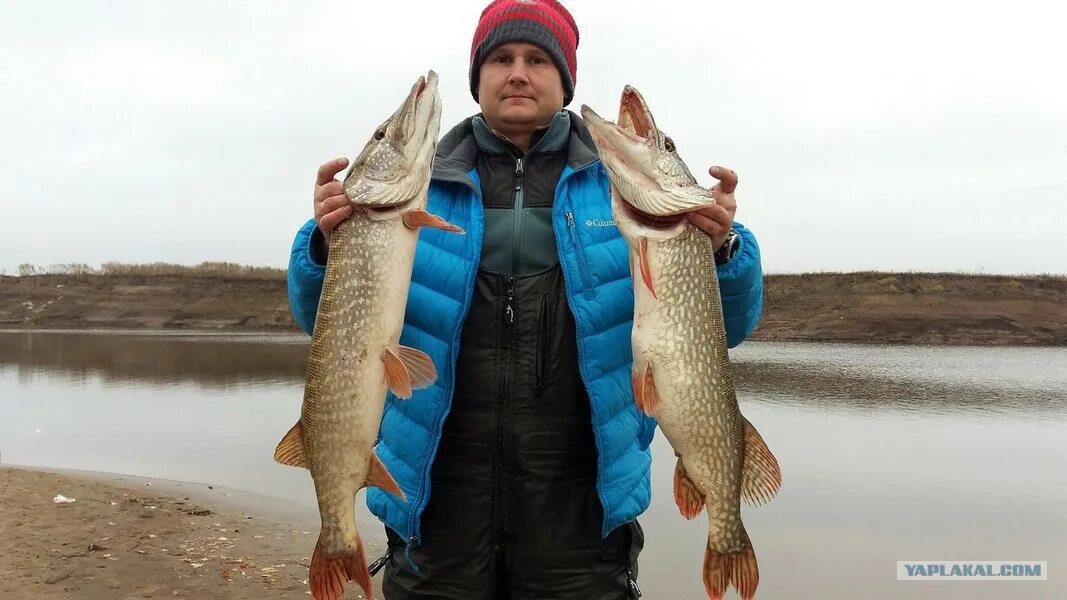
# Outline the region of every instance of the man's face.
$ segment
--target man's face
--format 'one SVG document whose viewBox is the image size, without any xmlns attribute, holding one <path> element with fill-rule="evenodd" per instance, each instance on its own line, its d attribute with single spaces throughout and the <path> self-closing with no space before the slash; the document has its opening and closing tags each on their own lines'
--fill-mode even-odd
<svg viewBox="0 0 1067 600">
<path fill-rule="evenodd" d="M 502 44 L 490 53 L 480 67 L 478 94 L 481 109 L 491 126 L 495 123 L 508 129 L 544 126 L 550 122 L 554 114 L 562 110 L 564 94 L 560 73 L 548 53 L 536 45 L 520 42 Z"/>
</svg>

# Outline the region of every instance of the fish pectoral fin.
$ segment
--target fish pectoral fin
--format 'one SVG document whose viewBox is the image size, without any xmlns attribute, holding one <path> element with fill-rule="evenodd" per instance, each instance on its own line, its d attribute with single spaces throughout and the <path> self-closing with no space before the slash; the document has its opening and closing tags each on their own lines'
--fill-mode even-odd
<svg viewBox="0 0 1067 600">
<path fill-rule="evenodd" d="M 411 377 L 403 360 L 395 353 L 389 349 L 385 349 L 382 355 L 382 359 L 384 364 L 386 381 L 390 390 L 397 397 L 403 399 L 407 399 L 411 397 L 412 393 L 412 388 Z"/>
<path fill-rule="evenodd" d="M 432 360 L 426 353 L 414 348 L 401 345 L 399 348 L 399 357 L 405 365 L 410 376 L 411 385 L 413 389 L 421 389 L 431 385 L 437 380 L 437 372 Z"/>
<path fill-rule="evenodd" d="M 652 361 L 650 360 L 645 363 L 643 371 L 636 365 L 632 377 L 632 383 L 634 392 L 635 402 L 640 410 L 649 416 L 653 416 L 658 406 L 660 399 L 658 392 L 655 385 Z"/>
<path fill-rule="evenodd" d="M 378 487 L 406 501 L 405 495 L 391 474 L 376 454 L 372 452 L 370 458 L 368 473 L 365 485 Z"/>
<path fill-rule="evenodd" d="M 416 230 L 422 227 L 428 227 L 461 234 L 465 233 L 461 228 L 446 221 L 442 218 L 432 214 L 423 209 L 416 209 L 406 213 L 403 217 L 403 221 L 408 228 Z"/>
<path fill-rule="evenodd" d="M 654 287 L 652 274 L 649 260 L 648 239 L 642 236 L 638 249 L 638 258 L 639 268 L 644 285 L 646 286 L 653 298 L 657 297 Z"/>
<path fill-rule="evenodd" d="M 302 423 L 298 421 L 281 440 L 276 447 L 274 454 L 274 460 L 281 464 L 297 467 L 308 468 L 304 447 Z"/>
<path fill-rule="evenodd" d="M 777 461 L 758 432 L 750 422 L 742 416 L 744 431 L 745 450 L 741 486 L 741 496 L 746 502 L 753 506 L 765 503 L 775 496 L 780 487 L 782 478 L 780 468 Z"/>
<path fill-rule="evenodd" d="M 685 518 L 690 520 L 696 517 L 704 508 L 705 500 L 688 475 L 682 461 L 681 457 L 678 457 L 674 476 L 674 493 L 676 503 L 681 513 Z"/>
</svg>

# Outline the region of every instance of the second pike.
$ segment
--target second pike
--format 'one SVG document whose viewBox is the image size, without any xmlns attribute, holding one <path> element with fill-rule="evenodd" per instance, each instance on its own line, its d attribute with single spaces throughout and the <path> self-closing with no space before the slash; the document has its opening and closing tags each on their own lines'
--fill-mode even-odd
<svg viewBox="0 0 1067 600">
<path fill-rule="evenodd" d="M 426 212 L 427 192 L 442 114 L 437 75 L 432 72 L 419 78 L 398 110 L 377 128 L 345 178 L 343 189 L 356 210 L 332 232 L 322 292 L 313 333 L 300 419 L 278 445 L 274 457 L 280 463 L 309 469 L 313 481 L 321 520 L 321 531 L 310 562 L 309 584 L 315 600 L 336 600 L 342 597 L 346 581 L 357 581 L 368 599 L 374 599 L 364 549 L 355 521 L 355 493 L 364 486 L 378 486 L 403 498 L 403 493 L 374 450 L 388 389 L 403 400 L 436 379 L 436 370 L 429 357 L 420 350 L 399 345 L 419 228 L 429 226 L 458 233 L 459 229 Z"/>
<path fill-rule="evenodd" d="M 678 457 L 674 480 L 674 497 L 683 516 L 691 519 L 706 510 L 709 524 L 702 576 L 709 599 L 720 600 L 731 583 L 745 600 L 753 599 L 759 578 L 755 554 L 739 510 L 742 499 L 754 504 L 769 500 L 777 491 L 782 480 L 777 462 L 758 432 L 739 410 L 729 361 L 714 252 L 710 238 L 688 221 L 685 214 L 716 203 L 711 191 L 700 187 L 678 154 L 673 141 L 658 129 L 644 100 L 636 90 L 627 86 L 622 95 L 617 125 L 602 118 L 586 105 L 581 110 L 611 180 L 613 216 L 630 249 L 635 298 L 632 338 L 634 395 L 640 410 L 655 418 Z"/>
</svg>

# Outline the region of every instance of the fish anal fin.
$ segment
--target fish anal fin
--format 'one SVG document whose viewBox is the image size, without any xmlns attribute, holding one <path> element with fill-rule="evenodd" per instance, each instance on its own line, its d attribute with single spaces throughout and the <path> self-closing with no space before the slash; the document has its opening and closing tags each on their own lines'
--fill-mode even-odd
<svg viewBox="0 0 1067 600">
<path fill-rule="evenodd" d="M 274 454 L 274 460 L 279 463 L 285 465 L 309 469 L 305 453 L 304 446 L 302 422 L 298 421 L 287 433 L 277 445 Z"/>
<path fill-rule="evenodd" d="M 378 487 L 396 496 L 402 500 L 406 500 L 405 495 L 389 471 L 376 454 L 372 452 L 370 456 L 368 472 L 365 485 Z"/>
<path fill-rule="evenodd" d="M 322 548 L 321 537 L 313 553 L 309 570 L 308 582 L 312 596 L 317 600 L 340 600 L 343 596 L 346 582 L 355 580 L 361 587 L 367 600 L 373 600 L 373 591 L 362 542 L 355 548 L 350 548 L 336 556 L 327 557 Z"/>
<path fill-rule="evenodd" d="M 399 356 L 390 349 L 385 349 L 382 355 L 382 359 L 384 364 L 386 381 L 389 388 L 397 397 L 404 399 L 410 398 L 412 394 L 412 385 L 411 376 L 405 363 Z"/>
<path fill-rule="evenodd" d="M 682 462 L 682 458 L 678 456 L 674 477 L 674 490 L 675 500 L 681 514 L 687 519 L 693 519 L 704 509 L 705 500 L 688 475 Z"/>
<path fill-rule="evenodd" d="M 709 600 L 721 600 L 728 586 L 732 584 L 737 591 L 742 600 L 750 600 L 754 598 L 759 579 L 758 567 L 754 551 L 745 534 L 746 545 L 740 551 L 729 553 L 720 553 L 713 550 L 709 545 L 706 549 L 703 567 L 703 577 L 706 590 Z"/>
<path fill-rule="evenodd" d="M 643 282 L 653 298 L 657 298 L 656 292 L 654 287 L 652 274 L 649 259 L 648 238 L 642 237 L 639 244 L 638 253 L 638 258 L 639 268 Z"/>
<path fill-rule="evenodd" d="M 756 429 L 746 418 L 742 417 L 744 432 L 745 447 L 741 486 L 741 498 L 747 503 L 754 506 L 765 503 L 775 496 L 781 485 L 782 477 L 779 464 Z"/>
<path fill-rule="evenodd" d="M 437 372 L 432 360 L 426 353 L 414 348 L 400 345 L 398 351 L 398 355 L 400 359 L 405 365 L 409 374 L 412 389 L 421 389 L 431 385 L 437 380 Z"/>
<path fill-rule="evenodd" d="M 408 228 L 417 230 L 422 227 L 428 227 L 450 232 L 464 234 L 463 229 L 446 221 L 441 217 L 432 214 L 423 209 L 415 209 L 404 214 L 403 221 Z"/>
</svg>

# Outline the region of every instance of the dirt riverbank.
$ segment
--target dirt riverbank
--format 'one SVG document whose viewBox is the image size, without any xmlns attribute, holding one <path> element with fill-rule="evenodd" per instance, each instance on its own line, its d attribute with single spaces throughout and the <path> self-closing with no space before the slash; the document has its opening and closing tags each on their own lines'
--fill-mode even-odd
<svg viewBox="0 0 1067 600">
<path fill-rule="evenodd" d="M 928 344 L 1031 345 L 1067 345 L 1067 276 L 983 276 L 918 273 L 829 273 L 766 276 L 765 311 L 753 339 L 882 342 Z M 0 328 L 93 328 L 267 331 L 296 331 L 288 306 L 285 282 L 281 275 L 254 277 L 78 274 L 0 277 Z"/>
</svg>

